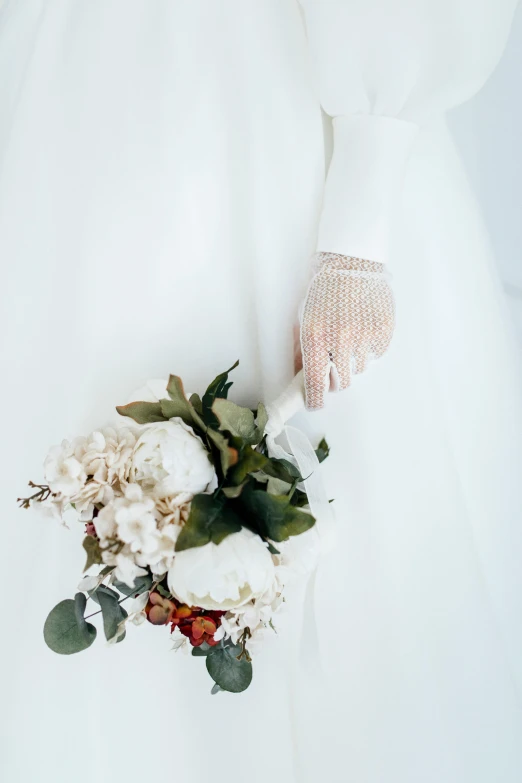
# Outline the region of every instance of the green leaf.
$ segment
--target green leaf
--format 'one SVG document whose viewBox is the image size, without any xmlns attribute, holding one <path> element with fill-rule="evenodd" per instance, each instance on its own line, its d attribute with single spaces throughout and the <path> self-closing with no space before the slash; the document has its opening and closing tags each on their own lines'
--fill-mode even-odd
<svg viewBox="0 0 522 783">
<path fill-rule="evenodd" d="M 151 575 L 141 576 L 135 578 L 134 587 L 130 588 L 125 582 L 115 581 L 113 586 L 121 593 L 127 596 L 136 596 L 151 589 L 153 583 Z"/>
<path fill-rule="evenodd" d="M 330 449 L 327 441 L 323 438 L 315 452 L 318 459 L 319 463 L 321 463 L 326 459 L 327 459 L 330 453 Z"/>
<path fill-rule="evenodd" d="M 211 695 L 215 695 L 220 692 L 223 692 L 223 689 L 216 683 L 215 683 L 211 690 Z"/>
<path fill-rule="evenodd" d="M 265 429 L 268 422 L 268 414 L 265 406 L 261 402 L 258 407 L 256 420 L 257 436 L 259 438 L 258 443 L 261 441 L 264 436 Z"/>
<path fill-rule="evenodd" d="M 234 693 L 240 693 L 247 689 L 251 683 L 253 674 L 252 664 L 244 658 L 239 661 L 237 657 L 238 652 L 238 647 L 228 647 L 224 648 L 218 647 L 212 654 L 207 656 L 206 661 L 207 670 L 214 681 L 222 690 Z"/>
<path fill-rule="evenodd" d="M 242 407 L 226 399 L 216 398 L 212 406 L 212 410 L 219 422 L 219 429 L 223 431 L 228 431 L 231 435 L 241 438 L 249 443 L 254 435 L 256 428 L 254 414 L 250 409 Z"/>
<path fill-rule="evenodd" d="M 170 375 L 167 387 L 167 391 L 171 400 L 161 400 L 162 412 L 169 418 L 179 417 L 191 427 L 193 423 L 192 408 L 185 394 L 182 380 L 178 376 Z"/>
<path fill-rule="evenodd" d="M 166 417 L 162 414 L 161 403 L 157 402 L 133 402 L 123 406 L 116 407 L 117 412 L 121 415 L 131 418 L 139 424 L 143 424 L 164 421 Z"/>
<path fill-rule="evenodd" d="M 267 484 L 267 492 L 273 495 L 288 495 L 291 490 L 293 485 L 280 479 L 269 476 Z"/>
<path fill-rule="evenodd" d="M 172 596 L 171 592 L 160 584 L 157 584 L 155 588 L 155 592 L 156 591 L 163 597 L 168 599 L 172 599 L 173 596 Z"/>
<path fill-rule="evenodd" d="M 117 600 L 119 600 L 119 596 L 116 592 L 105 585 L 101 584 L 94 590 L 88 592 L 89 597 L 98 604 L 100 604 L 100 601 L 98 595 L 100 592 L 104 592 L 109 595 L 113 597 Z"/>
<path fill-rule="evenodd" d="M 229 373 L 233 371 L 239 364 L 238 360 L 229 370 L 217 376 L 207 389 L 202 400 L 202 405 L 203 411 L 202 415 L 205 421 L 209 426 L 213 427 L 217 426 L 217 421 L 216 417 L 212 411 L 212 406 L 215 399 L 220 398 L 227 399 L 229 389 L 233 385 L 228 380 Z"/>
<path fill-rule="evenodd" d="M 203 416 L 203 408 L 202 401 L 198 394 L 193 393 L 189 399 L 192 406 L 195 409 L 199 416 Z"/>
<path fill-rule="evenodd" d="M 298 469 L 290 462 L 284 459 L 270 458 L 265 464 L 262 471 L 269 476 L 280 479 L 291 484 L 298 480 L 298 482 L 303 481 Z"/>
<path fill-rule="evenodd" d="M 249 475 L 263 469 L 268 461 L 267 457 L 248 445 L 240 453 L 238 464 L 234 466 L 229 475 L 230 480 L 233 485 L 241 485 Z"/>
<path fill-rule="evenodd" d="M 77 593 L 74 600 L 68 599 L 61 602 L 49 613 L 44 626 L 44 639 L 49 648 L 59 654 L 67 655 L 76 653 L 84 650 L 91 646 L 97 635 L 96 629 L 92 624 L 85 622 L 84 615 L 87 598 L 83 593 Z"/>
<path fill-rule="evenodd" d="M 241 495 L 240 501 L 248 516 L 257 524 L 262 536 L 276 542 L 286 541 L 290 536 L 300 535 L 316 524 L 313 516 L 292 505 L 288 496 L 282 496 L 272 495 L 262 490 L 253 490 L 249 489 Z"/>
<path fill-rule="evenodd" d="M 229 499 L 237 499 L 241 494 L 247 483 L 246 481 L 241 484 L 237 486 L 227 486 L 222 489 L 223 494 Z"/>
<path fill-rule="evenodd" d="M 211 652 L 215 650 L 215 647 L 212 647 L 205 642 L 198 647 L 192 647 L 192 657 L 204 657 L 208 656 Z"/>
<path fill-rule="evenodd" d="M 267 541 L 266 541 L 269 553 L 273 555 L 279 555 L 280 553 L 280 551 L 275 548 L 271 542 Z"/>
<path fill-rule="evenodd" d="M 117 593 L 107 588 L 104 590 L 97 590 L 97 596 L 102 612 L 104 630 L 107 641 L 110 641 L 117 634 L 120 623 L 126 618 L 127 614 L 123 608 L 119 605 Z M 119 638 L 117 644 L 125 638 L 125 631 Z"/>
<path fill-rule="evenodd" d="M 86 562 L 83 571 L 85 572 L 93 565 L 98 565 L 102 563 L 102 555 L 99 540 L 91 536 L 86 536 L 84 539 L 82 544 L 87 556 Z"/>
<path fill-rule="evenodd" d="M 253 411 L 248 408 L 242 407 L 226 399 L 216 398 L 212 407 L 212 411 L 219 423 L 220 430 L 228 432 L 235 437 L 239 438 L 249 445 L 258 445 L 263 438 L 268 416 L 265 407 L 260 403 L 256 419 Z"/>
<path fill-rule="evenodd" d="M 242 527 L 240 520 L 232 509 L 228 507 L 224 497 L 200 494 L 195 496 L 192 502 L 189 516 L 178 537 L 175 548 L 177 552 L 192 548 L 203 546 L 211 541 L 217 545 L 226 537 L 231 534 L 240 531 Z"/>
<path fill-rule="evenodd" d="M 238 459 L 238 454 L 237 450 L 229 445 L 228 439 L 224 437 L 221 433 L 209 428 L 206 433 L 207 436 L 214 445 L 219 450 L 221 468 L 224 476 L 226 477 L 231 467 L 237 463 Z"/>
</svg>

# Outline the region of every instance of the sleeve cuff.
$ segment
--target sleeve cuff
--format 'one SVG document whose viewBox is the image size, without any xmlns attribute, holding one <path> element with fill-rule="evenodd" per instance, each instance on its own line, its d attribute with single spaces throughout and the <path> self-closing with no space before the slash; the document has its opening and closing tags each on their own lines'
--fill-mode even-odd
<svg viewBox="0 0 522 783">
<path fill-rule="evenodd" d="M 383 263 L 389 260 L 390 233 L 400 195 L 406 162 L 418 131 L 418 126 L 412 123 L 392 118 L 370 115 L 336 116 L 333 121 L 334 131 L 334 149 L 325 187 L 323 207 L 319 228 L 318 251 L 337 253 Z"/>
</svg>

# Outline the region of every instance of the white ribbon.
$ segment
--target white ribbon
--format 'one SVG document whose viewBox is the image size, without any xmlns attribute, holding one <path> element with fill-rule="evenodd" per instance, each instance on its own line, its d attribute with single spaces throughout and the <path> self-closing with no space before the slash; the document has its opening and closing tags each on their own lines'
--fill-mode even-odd
<svg viewBox="0 0 522 783">
<path fill-rule="evenodd" d="M 316 528 L 323 554 L 331 550 L 335 543 L 335 525 L 334 516 L 320 474 L 320 464 L 314 449 L 306 434 L 295 427 L 286 425 L 286 421 L 305 408 L 304 383 L 302 370 L 278 399 L 267 407 L 269 419 L 266 429 L 268 451 L 271 457 L 288 460 L 297 468 L 303 478 L 303 488 L 307 495 L 311 512 L 316 520 Z M 291 453 L 287 452 L 275 439 L 282 434 L 286 436 Z"/>
<path fill-rule="evenodd" d="M 297 467 L 303 479 L 303 487 L 307 494 L 311 512 L 316 521 L 315 528 L 317 532 L 320 549 L 319 555 L 324 555 L 332 549 L 336 541 L 334 515 L 320 476 L 320 464 L 311 442 L 303 432 L 295 427 L 286 425 L 286 421 L 305 408 L 304 378 L 301 370 L 281 396 L 272 404 L 266 407 L 269 418 L 266 430 L 268 451 L 271 457 L 287 460 Z M 317 618 L 316 604 L 318 559 L 315 569 L 309 576 L 304 600 L 301 655 L 302 663 L 311 680 L 323 681 L 324 673 L 320 648 L 320 637 Z M 286 435 L 291 452 L 287 452 L 275 439 L 282 434 Z"/>
</svg>

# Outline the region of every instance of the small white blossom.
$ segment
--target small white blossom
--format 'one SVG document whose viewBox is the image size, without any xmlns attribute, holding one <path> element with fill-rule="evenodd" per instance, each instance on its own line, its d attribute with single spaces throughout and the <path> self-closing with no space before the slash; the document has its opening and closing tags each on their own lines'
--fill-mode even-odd
<svg viewBox="0 0 522 783">
<path fill-rule="evenodd" d="M 174 524 L 167 524 L 158 531 L 155 550 L 149 555 L 149 563 L 153 572 L 157 576 L 163 576 L 172 566 L 175 554 L 175 546 L 181 527 Z"/>
<path fill-rule="evenodd" d="M 170 636 L 173 643 L 172 649 L 177 652 L 177 651 L 181 650 L 183 653 L 188 654 L 190 650 L 188 642 L 188 638 L 183 635 L 180 631 L 178 627 L 177 626 Z"/>
<path fill-rule="evenodd" d="M 110 565 L 115 565 L 114 575 L 117 580 L 122 582 L 132 588 L 135 583 L 135 579 L 139 576 L 144 576 L 148 573 L 146 570 L 138 566 L 128 554 L 122 552 L 117 555 L 109 555 L 109 553 L 104 553 L 104 561 L 106 562 L 110 559 Z M 107 560 L 105 559 L 108 554 Z"/>
<path fill-rule="evenodd" d="M 80 582 L 77 589 L 82 592 L 89 592 L 97 589 L 104 579 L 104 575 L 97 575 L 95 576 L 85 576 Z"/>
<path fill-rule="evenodd" d="M 119 499 L 114 502 L 115 513 L 114 517 L 117 528 L 117 537 L 123 542 L 129 545 L 131 552 L 135 553 L 140 552 L 146 554 L 155 552 L 158 542 L 158 536 L 154 514 L 154 503 L 152 499 L 143 497 L 141 490 L 139 496 L 133 491 L 132 496 L 133 500 L 129 498 L 130 493 L 127 492 L 124 499 Z"/>
<path fill-rule="evenodd" d="M 76 494 L 83 486 L 87 478 L 81 462 L 75 455 L 75 444 L 68 441 L 64 440 L 60 446 L 53 447 L 49 452 L 44 463 L 44 470 L 45 480 L 53 493 L 68 498 Z"/>
</svg>

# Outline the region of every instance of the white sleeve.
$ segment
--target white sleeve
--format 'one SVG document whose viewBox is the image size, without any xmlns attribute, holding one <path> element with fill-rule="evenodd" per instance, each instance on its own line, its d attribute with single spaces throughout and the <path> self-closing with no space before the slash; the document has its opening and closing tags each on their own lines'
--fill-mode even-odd
<svg viewBox="0 0 522 783">
<path fill-rule="evenodd" d="M 309 46 L 316 76 L 318 97 L 324 110 L 333 118 L 334 148 L 325 188 L 323 210 L 319 228 L 318 249 L 383 262 L 388 260 L 389 235 L 398 203 L 405 166 L 420 125 L 427 120 L 468 99 L 483 85 L 498 61 L 505 46 L 517 0 L 300 0 L 305 16 Z"/>
</svg>

